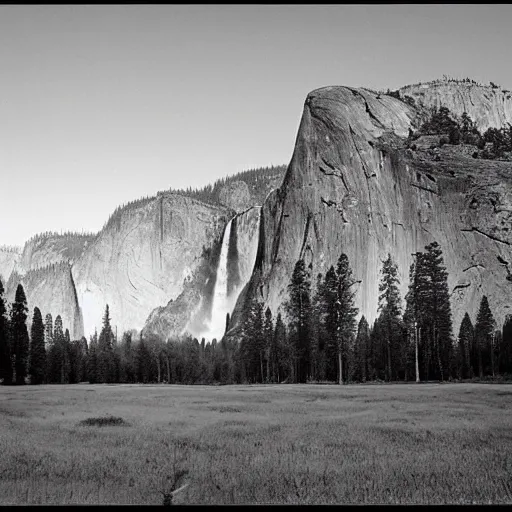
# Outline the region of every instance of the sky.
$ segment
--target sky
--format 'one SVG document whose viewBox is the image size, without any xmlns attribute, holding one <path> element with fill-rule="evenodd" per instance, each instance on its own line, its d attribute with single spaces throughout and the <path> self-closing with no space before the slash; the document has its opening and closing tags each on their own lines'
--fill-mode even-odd
<svg viewBox="0 0 512 512">
<path fill-rule="evenodd" d="M 512 69 L 510 65 L 512 5 L 430 5 L 108 5 L 0 6 L 0 245 L 21 245 L 31 236 L 42 231 L 99 231 L 117 205 L 170 188 L 199 187 L 224 176 L 255 167 L 284 164 L 290 161 L 305 98 L 310 91 L 323 86 L 340 85 L 385 89 L 443 77 L 469 77 L 484 83 L 492 81 L 512 90 Z"/>
</svg>

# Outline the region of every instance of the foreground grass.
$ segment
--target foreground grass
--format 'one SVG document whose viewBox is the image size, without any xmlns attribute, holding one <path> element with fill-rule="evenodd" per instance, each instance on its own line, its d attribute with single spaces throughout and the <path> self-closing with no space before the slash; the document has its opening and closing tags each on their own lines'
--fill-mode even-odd
<svg viewBox="0 0 512 512">
<path fill-rule="evenodd" d="M 420 385 L 365 385 L 347 386 L 311 385 L 235 386 L 213 387 L 201 386 L 97 385 L 10 387 L 0 389 L 0 504 L 162 504 L 163 497 L 174 485 L 189 485 L 174 498 L 174 503 L 228 504 L 285 503 L 431 504 L 444 503 L 512 503 L 512 385 L 486 384 L 428 384 Z M 172 481 L 178 471 L 179 482 Z"/>
</svg>

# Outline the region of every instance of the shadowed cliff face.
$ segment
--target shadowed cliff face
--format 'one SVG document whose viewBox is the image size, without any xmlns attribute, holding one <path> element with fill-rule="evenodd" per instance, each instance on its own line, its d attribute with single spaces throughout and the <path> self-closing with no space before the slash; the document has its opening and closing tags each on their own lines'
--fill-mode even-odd
<svg viewBox="0 0 512 512">
<path fill-rule="evenodd" d="M 6 289 L 6 296 L 9 302 L 13 303 L 18 284 L 22 284 L 27 298 L 28 312 L 28 326 L 30 331 L 34 307 L 39 307 L 44 318 L 49 312 L 54 320 L 59 314 L 62 319 L 64 329 L 69 329 L 71 339 L 79 339 L 83 332 L 83 324 L 75 287 L 71 273 L 71 268 L 68 262 L 61 262 L 29 271 L 23 275 L 13 272 L 10 277 Z"/>
<path fill-rule="evenodd" d="M 258 259 L 249 292 L 258 295 L 275 313 L 288 297 L 287 288 L 296 261 L 302 257 L 311 268 L 312 281 L 336 262 L 342 251 L 348 255 L 356 279 L 361 280 L 356 298 L 360 312 L 371 322 L 377 316 L 379 272 L 387 253 L 391 253 L 399 266 L 402 299 L 407 291 L 409 267 L 414 253 L 436 239 L 441 246 L 448 272 L 456 331 L 466 310 L 475 318 L 481 296 L 486 294 L 497 320 L 501 322 L 512 306 L 512 282 L 507 278 L 512 260 L 510 227 L 512 223 L 512 166 L 507 163 L 476 160 L 458 154 L 450 147 L 442 148 L 440 161 L 435 161 L 425 152 L 412 152 L 403 147 L 403 139 L 419 113 L 415 108 L 393 97 L 342 87 L 329 87 L 314 91 L 307 97 L 293 155 L 281 189 L 269 196 L 263 207 L 263 232 Z M 493 122 L 510 114 L 500 113 L 481 117 Z M 456 96 L 457 86 L 452 85 L 449 97 Z"/>
</svg>

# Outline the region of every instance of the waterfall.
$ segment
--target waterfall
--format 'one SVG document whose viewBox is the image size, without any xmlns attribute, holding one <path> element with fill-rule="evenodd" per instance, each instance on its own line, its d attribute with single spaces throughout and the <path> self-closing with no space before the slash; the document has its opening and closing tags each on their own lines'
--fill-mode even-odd
<svg viewBox="0 0 512 512">
<path fill-rule="evenodd" d="M 219 342 L 225 333 L 227 313 L 232 314 L 240 293 L 249 280 L 255 263 L 258 245 L 260 214 L 261 216 L 261 207 L 253 207 L 246 211 L 238 214 L 228 222 L 224 231 L 213 293 L 210 321 L 204 326 L 200 332 L 191 329 L 191 333 L 199 339 L 203 337 L 210 341 L 216 338 Z M 227 287 L 231 276 L 231 290 Z M 233 275 L 237 276 L 233 283 Z M 234 243 L 236 247 L 229 247 Z M 236 265 L 236 270 L 232 267 Z"/>
<path fill-rule="evenodd" d="M 233 304 L 233 299 L 229 300 L 227 291 L 228 269 L 228 255 L 230 236 L 231 232 L 232 218 L 227 225 L 223 237 L 221 251 L 218 265 L 212 305 L 211 318 L 209 328 L 209 335 L 211 339 L 216 338 L 220 340 L 224 334 L 226 322 L 226 314 L 232 312 Z"/>
</svg>

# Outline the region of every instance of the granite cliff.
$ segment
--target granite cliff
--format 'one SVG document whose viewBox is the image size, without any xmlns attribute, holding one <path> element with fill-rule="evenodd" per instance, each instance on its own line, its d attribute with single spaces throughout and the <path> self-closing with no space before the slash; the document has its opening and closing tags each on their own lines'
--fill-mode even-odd
<svg viewBox="0 0 512 512">
<path fill-rule="evenodd" d="M 404 101 L 393 96 L 350 87 L 326 87 L 313 91 L 307 96 L 292 158 L 281 187 L 269 195 L 262 209 L 262 231 L 254 274 L 239 301 L 230 329 L 235 332 L 243 300 L 249 295 L 256 296 L 276 313 L 287 298 L 287 288 L 296 260 L 304 258 L 313 278 L 319 273 L 324 274 L 343 251 L 347 254 L 359 283 L 356 298 L 358 309 L 371 323 L 377 316 L 379 269 L 389 251 L 399 266 L 402 299 L 407 291 L 409 268 L 413 254 L 435 239 L 441 246 L 449 275 L 455 331 L 466 310 L 475 318 L 481 296 L 487 295 L 497 321 L 502 322 L 506 314 L 512 313 L 512 283 L 510 274 L 512 262 L 512 164 L 505 162 L 473 159 L 455 146 L 445 145 L 434 153 L 429 149 L 413 151 L 407 148 L 405 141 L 410 128 L 416 129 L 430 108 L 446 104 L 457 116 L 467 111 L 481 129 L 491 126 L 498 127 L 512 119 L 512 106 L 507 92 L 487 87 L 457 83 L 433 84 L 406 87 L 400 91 L 400 97 L 407 95 L 415 100 Z"/>
</svg>

